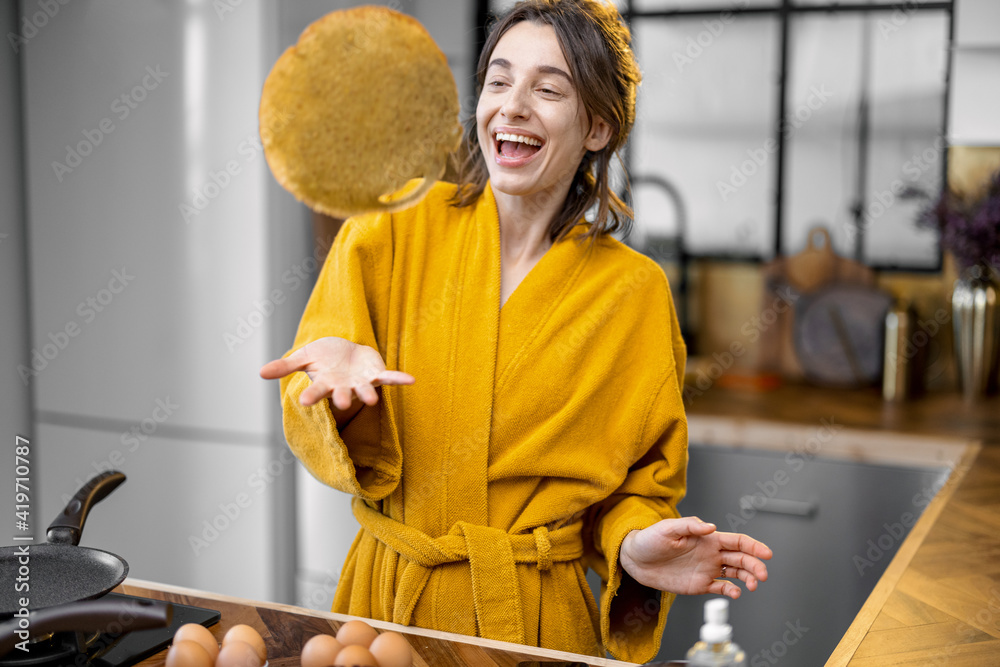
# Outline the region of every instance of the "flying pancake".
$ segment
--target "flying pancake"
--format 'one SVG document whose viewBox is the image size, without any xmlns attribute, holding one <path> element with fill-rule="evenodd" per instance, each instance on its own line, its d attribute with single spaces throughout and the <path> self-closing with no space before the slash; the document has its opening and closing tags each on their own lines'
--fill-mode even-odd
<svg viewBox="0 0 1000 667">
<path fill-rule="evenodd" d="M 259 112 L 260 132 L 267 162 L 278 183 L 313 210 L 335 217 L 347 217 L 367 212 L 401 210 L 415 204 L 444 172 L 449 154 L 457 148 L 461 135 L 457 87 L 444 55 L 421 24 L 413 18 L 384 7 L 364 6 L 330 13 L 308 26 L 297 42 L 279 57 L 264 84 Z"/>
</svg>

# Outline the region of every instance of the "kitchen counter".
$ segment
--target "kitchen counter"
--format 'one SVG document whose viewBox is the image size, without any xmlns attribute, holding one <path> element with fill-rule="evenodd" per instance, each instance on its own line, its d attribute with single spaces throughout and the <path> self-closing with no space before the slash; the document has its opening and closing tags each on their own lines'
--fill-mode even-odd
<svg viewBox="0 0 1000 667">
<path fill-rule="evenodd" d="M 789 385 L 767 393 L 712 388 L 688 405 L 690 440 L 700 444 L 776 449 L 786 448 L 831 423 L 838 427 L 836 437 L 824 444 L 822 455 L 868 462 L 949 467 L 950 478 L 925 509 L 826 665 L 831 666 L 943 665 L 954 666 L 1000 663 L 1000 399 L 992 398 L 974 405 L 965 404 L 958 395 L 933 395 L 900 405 L 885 404 L 876 390 L 847 392 Z M 222 611 L 222 621 L 211 629 L 219 639 L 232 624 L 248 623 L 262 632 L 271 650 L 271 667 L 298 667 L 299 648 L 313 633 L 333 633 L 348 616 L 271 603 L 264 603 L 130 579 L 120 587 L 121 592 L 209 607 Z M 500 665 L 514 667 L 522 660 L 582 660 L 591 665 L 628 665 L 624 663 L 367 620 L 372 626 L 404 633 L 416 651 L 415 665 Z M 142 662 L 142 667 L 162 667 L 165 651 Z"/>
<path fill-rule="evenodd" d="M 827 447 L 832 455 L 863 461 L 947 465 L 952 471 L 948 481 L 926 508 L 826 664 L 830 666 L 945 665 L 950 666 L 996 664 L 1000 661 L 1000 400 L 994 397 L 970 406 L 953 394 L 931 395 L 900 405 L 886 404 L 876 390 L 849 392 L 788 385 L 771 392 L 750 392 L 712 388 L 688 404 L 691 441 L 780 448 L 788 433 L 808 434 L 822 424 L 833 423 L 843 428 Z"/>
<path fill-rule="evenodd" d="M 299 667 L 301 648 L 310 637 L 323 633 L 334 635 L 341 625 L 354 617 L 328 612 L 319 612 L 292 606 L 262 602 L 139 580 L 130 578 L 117 588 L 116 592 L 214 609 L 222 613 L 220 622 L 209 629 L 220 642 L 227 631 L 236 624 L 248 624 L 261 633 L 267 646 L 269 667 Z M 399 632 L 407 638 L 415 652 L 413 667 L 516 667 L 521 661 L 581 661 L 594 666 L 624 666 L 628 663 L 436 631 L 365 619 L 361 619 L 375 628 Z M 139 663 L 140 667 L 163 667 L 167 651 L 162 651 Z"/>
<path fill-rule="evenodd" d="M 898 404 L 885 402 L 876 388 L 857 391 L 825 389 L 798 384 L 786 384 L 773 391 L 744 391 L 713 387 L 685 402 L 688 414 L 701 418 L 711 416 L 752 419 L 781 423 L 808 425 L 832 416 L 846 426 L 853 428 L 922 435 L 975 438 L 1000 444 L 1000 397 L 993 397 L 972 405 L 966 404 L 957 393 L 936 393 Z"/>
</svg>

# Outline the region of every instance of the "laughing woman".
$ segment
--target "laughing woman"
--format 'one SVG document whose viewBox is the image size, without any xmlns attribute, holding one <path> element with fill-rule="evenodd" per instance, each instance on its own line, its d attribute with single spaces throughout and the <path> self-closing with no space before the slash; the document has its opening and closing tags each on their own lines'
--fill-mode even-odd
<svg viewBox="0 0 1000 667">
<path fill-rule="evenodd" d="M 609 190 L 609 163 L 632 129 L 638 72 L 624 24 L 612 5 L 595 0 L 532 0 L 519 4 L 495 24 L 478 63 L 479 103 L 465 131 L 469 156 L 458 185 L 438 183 L 420 204 L 400 213 L 357 217 L 346 221 L 318 279 L 290 354 L 263 367 L 263 378 L 281 378 L 285 431 L 291 449 L 320 481 L 353 495 L 352 509 L 361 526 L 343 569 L 332 610 L 360 616 L 519 643 L 643 662 L 655 656 L 675 594 L 740 594 L 737 578 L 753 591 L 767 575 L 768 547 L 744 535 L 726 533 L 675 510 L 685 491 L 687 430 L 681 395 L 686 356 L 665 277 L 659 266 L 609 236 L 629 224 L 630 210 Z M 599 606 L 594 602 L 584 574 L 589 565 L 604 581 Z"/>
</svg>

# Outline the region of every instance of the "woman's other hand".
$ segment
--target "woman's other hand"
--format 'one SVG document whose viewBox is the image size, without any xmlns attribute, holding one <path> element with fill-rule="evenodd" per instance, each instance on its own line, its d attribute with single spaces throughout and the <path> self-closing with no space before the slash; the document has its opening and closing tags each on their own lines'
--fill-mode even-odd
<svg viewBox="0 0 1000 667">
<path fill-rule="evenodd" d="M 306 406 L 310 406 L 325 398 L 330 398 L 335 412 L 351 413 L 336 415 L 339 426 L 343 417 L 349 418 L 361 408 L 362 403 L 371 406 L 378 402 L 377 386 L 413 384 L 416 380 L 408 373 L 386 370 L 385 364 L 378 351 L 368 346 L 360 345 L 339 337 L 325 337 L 311 342 L 284 358 L 271 361 L 261 368 L 260 376 L 265 379 L 277 379 L 298 371 L 306 372 L 312 383 L 300 394 L 300 402 Z M 356 395 L 361 403 L 353 401 Z"/>
<path fill-rule="evenodd" d="M 753 592 L 767 577 L 767 568 L 762 561 L 772 558 L 772 552 L 766 545 L 744 534 L 718 532 L 714 524 L 706 523 L 695 517 L 663 520 L 643 530 L 633 530 L 625 537 L 620 554 L 620 562 L 625 571 L 639 583 L 652 588 L 684 595 L 717 594 L 736 599 L 741 595 L 741 588 L 727 579 L 740 579 Z"/>
</svg>

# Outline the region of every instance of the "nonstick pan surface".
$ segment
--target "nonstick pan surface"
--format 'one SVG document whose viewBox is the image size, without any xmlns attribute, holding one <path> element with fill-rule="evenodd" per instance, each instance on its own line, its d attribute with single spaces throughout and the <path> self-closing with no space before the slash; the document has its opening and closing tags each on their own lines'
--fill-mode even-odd
<svg viewBox="0 0 1000 667">
<path fill-rule="evenodd" d="M 3 547 L 0 551 L 0 580 L 6 584 L 0 588 L 0 619 L 11 616 L 20 609 L 19 598 L 29 599 L 28 609 L 34 610 L 81 600 L 87 600 L 102 596 L 124 581 L 128 572 L 128 564 L 117 555 L 98 549 L 68 545 L 50 544 L 28 546 L 28 591 L 15 590 L 21 564 L 18 560 L 25 557 L 20 547 Z"/>
</svg>

